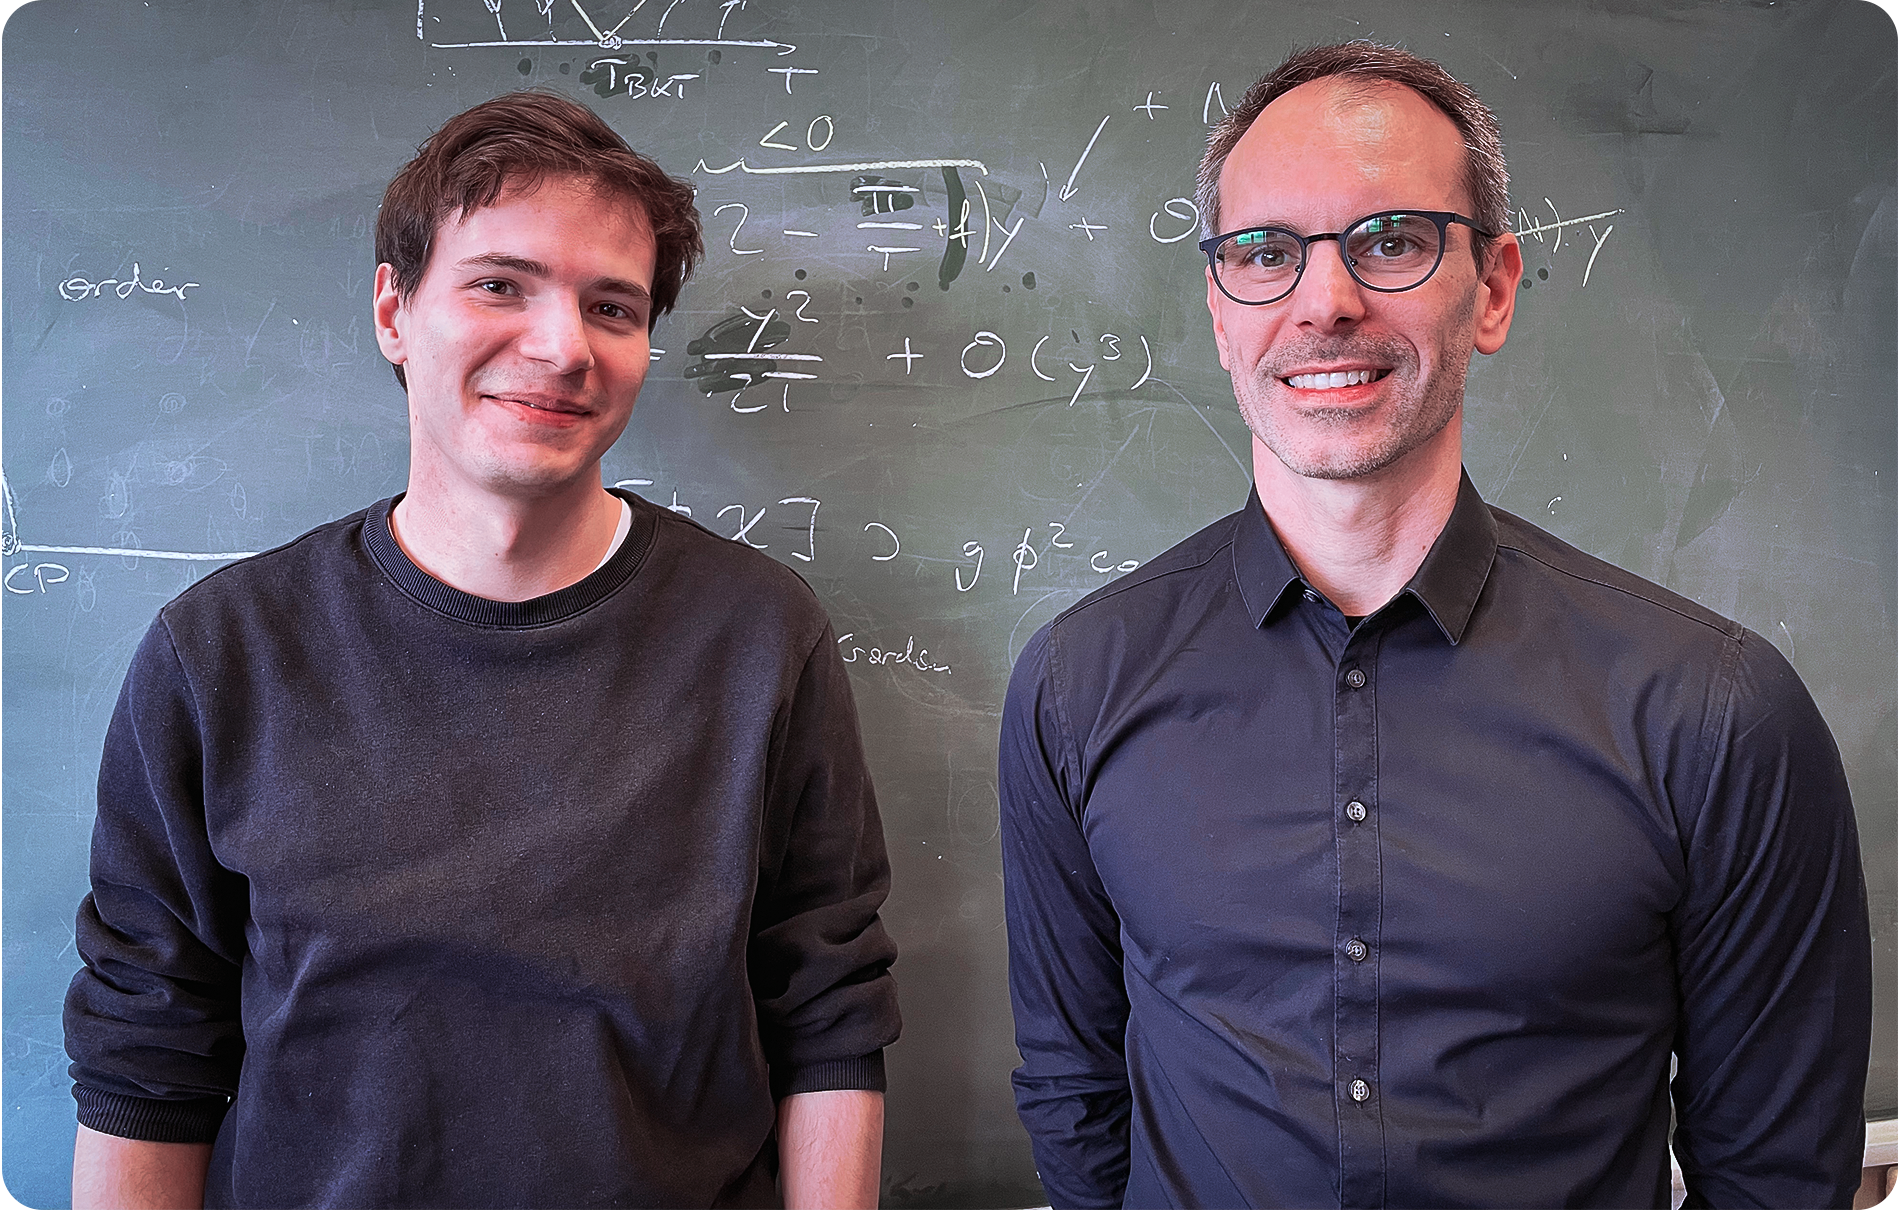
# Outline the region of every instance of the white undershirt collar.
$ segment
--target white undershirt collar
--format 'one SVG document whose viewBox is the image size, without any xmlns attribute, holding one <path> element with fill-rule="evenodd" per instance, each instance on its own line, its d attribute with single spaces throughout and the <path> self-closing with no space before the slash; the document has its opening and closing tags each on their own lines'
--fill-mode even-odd
<svg viewBox="0 0 1898 1210">
<path fill-rule="evenodd" d="M 630 531 L 633 517 L 633 513 L 629 503 L 624 498 L 617 498 L 620 505 L 620 515 L 614 535 L 605 554 L 593 570 L 598 571 L 619 551 Z"/>
</svg>

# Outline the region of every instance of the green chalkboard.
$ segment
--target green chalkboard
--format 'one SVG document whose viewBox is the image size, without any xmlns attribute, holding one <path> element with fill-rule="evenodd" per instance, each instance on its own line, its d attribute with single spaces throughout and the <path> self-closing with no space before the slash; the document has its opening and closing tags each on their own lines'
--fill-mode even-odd
<svg viewBox="0 0 1898 1210">
<path fill-rule="evenodd" d="M 1898 636 L 1898 71 L 1893 22 L 1864 0 L 1454 0 L 923 3 L 883 0 L 41 0 L 15 11 L 4 30 L 4 1042 L 5 1182 L 26 1203 L 63 1204 L 73 1122 L 60 1030 L 102 733 L 133 646 L 159 606 L 209 569 L 402 489 L 408 449 L 403 401 L 370 335 L 371 229 L 382 186 L 434 126 L 471 103 L 525 85 L 585 98 L 635 145 L 698 186 L 710 255 L 655 341 L 655 362 L 630 430 L 605 461 L 606 477 L 768 551 L 812 582 L 844 638 L 891 843 L 906 1034 L 892 1052 L 885 1196 L 892 1205 L 1034 1204 L 1041 1196 L 1013 1106 L 994 763 L 999 706 L 1013 655 L 1055 612 L 1244 501 L 1249 443 L 1211 342 L 1190 193 L 1208 122 L 1294 45 L 1368 35 L 1436 56 L 1489 100 L 1503 124 L 1528 269 L 1510 344 L 1471 373 L 1466 461 L 1488 497 L 1592 551 L 1744 621 L 1791 656 L 1835 730 L 1853 782 L 1871 877 L 1881 1016 L 1867 1108 L 1898 1113 Z"/>
</svg>

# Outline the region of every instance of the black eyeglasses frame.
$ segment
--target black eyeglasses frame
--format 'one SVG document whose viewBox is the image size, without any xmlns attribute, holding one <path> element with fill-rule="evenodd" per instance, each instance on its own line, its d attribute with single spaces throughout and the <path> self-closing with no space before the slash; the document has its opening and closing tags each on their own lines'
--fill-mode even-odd
<svg viewBox="0 0 1898 1210">
<path fill-rule="evenodd" d="M 1339 242 L 1340 258 L 1351 277 L 1366 289 L 1387 294 L 1406 292 L 1425 285 L 1439 268 L 1448 245 L 1448 227 L 1453 223 L 1462 225 L 1487 238 L 1496 238 L 1498 233 L 1485 229 L 1474 219 L 1452 212 L 1400 208 L 1367 214 L 1348 223 L 1339 231 L 1317 233 L 1307 236 L 1283 227 L 1269 225 L 1243 228 L 1212 236 L 1199 242 L 1198 246 L 1207 257 L 1209 270 L 1220 292 L 1237 304 L 1248 306 L 1270 305 L 1290 296 L 1296 289 L 1309 262 L 1310 244 L 1327 240 Z M 1360 276 L 1352 259 L 1344 254 L 1342 239 L 1344 234 L 1372 220 L 1400 215 L 1427 218 L 1437 226 L 1439 238 L 1436 261 L 1418 281 L 1402 287 L 1384 287 L 1367 282 Z M 1280 295 L 1256 302 L 1239 298 L 1228 289 L 1221 278 L 1214 254 L 1221 243 L 1236 236 L 1269 232 L 1281 234 L 1296 240 L 1300 247 L 1300 259 L 1290 285 Z"/>
</svg>

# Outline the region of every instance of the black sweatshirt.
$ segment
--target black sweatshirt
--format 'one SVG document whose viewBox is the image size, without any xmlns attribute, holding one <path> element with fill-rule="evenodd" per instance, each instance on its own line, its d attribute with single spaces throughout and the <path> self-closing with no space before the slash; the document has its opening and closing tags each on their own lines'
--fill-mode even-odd
<svg viewBox="0 0 1898 1210">
<path fill-rule="evenodd" d="M 876 914 L 889 886 L 886 854 L 845 672 L 822 607 L 790 569 L 634 497 L 634 523 L 620 551 L 579 584 L 527 602 L 492 602 L 445 587 L 407 561 L 388 531 L 390 500 L 209 576 L 162 610 L 134 658 L 105 743 L 89 895 L 77 917 L 82 969 L 68 993 L 64 1022 L 81 1123 L 109 1134 L 164 1141 L 215 1141 L 206 1205 L 737 1205 L 775 1202 L 774 1097 L 811 1090 L 882 1087 L 882 1048 L 898 1035 L 891 943 Z"/>
</svg>

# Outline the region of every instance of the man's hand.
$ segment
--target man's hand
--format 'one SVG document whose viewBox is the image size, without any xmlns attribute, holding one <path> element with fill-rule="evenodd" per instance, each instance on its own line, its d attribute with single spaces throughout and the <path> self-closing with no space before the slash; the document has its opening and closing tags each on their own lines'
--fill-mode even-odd
<svg viewBox="0 0 1898 1210">
<path fill-rule="evenodd" d="M 150 1142 L 96 1132 L 81 1125 L 75 1142 L 72 1199 L 74 1210 L 198 1210 L 202 1207 L 205 1180 L 212 1145 Z M 881 1109 L 879 1096 L 878 1127 L 880 1135 Z"/>
<path fill-rule="evenodd" d="M 796 1094 L 783 1098 L 778 1109 L 780 1185 L 786 1210 L 871 1210 L 878 1205 L 884 1098 L 879 1091 L 835 1090 Z"/>
</svg>

